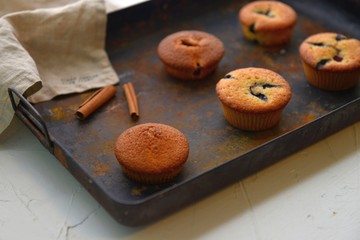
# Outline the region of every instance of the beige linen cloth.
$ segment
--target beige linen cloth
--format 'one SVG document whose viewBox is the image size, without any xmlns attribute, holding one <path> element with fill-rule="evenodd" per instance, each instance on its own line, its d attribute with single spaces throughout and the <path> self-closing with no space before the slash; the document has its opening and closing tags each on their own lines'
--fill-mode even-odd
<svg viewBox="0 0 360 240">
<path fill-rule="evenodd" d="M 104 0 L 81 0 L 61 7 L 27 10 L 7 14 L 0 18 L 0 133 L 9 125 L 14 114 L 7 92 L 8 88 L 12 87 L 29 99 L 32 103 L 36 103 L 49 100 L 59 95 L 77 92 L 82 92 L 93 88 L 97 88 L 116 83 L 120 80 L 111 65 L 105 50 L 106 14 Z M 0 0 L 0 9 L 2 4 L 13 4 L 8 0 Z"/>
</svg>

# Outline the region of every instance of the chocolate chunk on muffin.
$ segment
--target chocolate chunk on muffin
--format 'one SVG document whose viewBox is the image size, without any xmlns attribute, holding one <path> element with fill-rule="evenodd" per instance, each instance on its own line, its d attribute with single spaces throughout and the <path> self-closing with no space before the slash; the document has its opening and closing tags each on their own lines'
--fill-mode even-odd
<svg viewBox="0 0 360 240">
<path fill-rule="evenodd" d="M 300 46 L 299 49 L 300 56 L 303 64 L 305 74 L 307 79 L 310 84 L 321 89 L 334 91 L 339 90 L 345 90 L 354 87 L 358 82 L 360 78 L 360 41 L 356 39 L 348 37 L 338 33 L 326 32 L 312 35 L 305 39 Z"/>
<path fill-rule="evenodd" d="M 297 16 L 296 12 L 289 6 L 283 3 L 276 1 L 256 1 L 249 3 L 242 7 L 239 12 L 239 19 L 241 23 L 244 36 L 250 40 L 255 41 L 264 46 L 272 46 L 285 44 L 289 41 L 293 28 L 296 24 Z"/>
<path fill-rule="evenodd" d="M 187 80 L 197 80 L 205 78 L 214 71 L 217 67 L 224 54 L 224 46 L 221 40 L 209 33 L 198 31 L 180 31 L 172 34 L 166 37 L 159 43 L 157 51 L 160 59 L 163 63 L 168 74 L 176 78 Z"/>
</svg>

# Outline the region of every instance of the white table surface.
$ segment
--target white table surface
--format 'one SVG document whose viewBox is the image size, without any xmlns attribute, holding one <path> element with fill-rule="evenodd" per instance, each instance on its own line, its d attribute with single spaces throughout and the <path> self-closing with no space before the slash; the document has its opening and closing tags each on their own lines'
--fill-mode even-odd
<svg viewBox="0 0 360 240">
<path fill-rule="evenodd" d="M 226 239 L 277 240 L 300 239 L 313 240 L 356 240 L 360 239 L 360 123 L 355 124 L 313 145 L 242 181 L 236 183 L 213 195 L 151 225 L 135 228 L 126 227 L 117 223 L 49 152 L 41 145 L 37 138 L 15 117 L 12 124 L 0 137 L 0 240 L 26 239 L 31 240 L 68 240 L 157 239 Z M 111 0 L 112 6 L 127 6 L 134 1 Z"/>
<path fill-rule="evenodd" d="M 131 228 L 118 224 L 42 145 L 32 133 L 15 117 L 12 124 L 0 137 L 0 240 L 24 239 L 49 240 L 141 239 L 228 239 L 275 240 L 302 239 L 311 240 L 360 240 L 360 123 L 355 124 L 313 145 L 242 181 L 236 183 L 211 196 L 160 221 L 145 227 Z"/>
</svg>

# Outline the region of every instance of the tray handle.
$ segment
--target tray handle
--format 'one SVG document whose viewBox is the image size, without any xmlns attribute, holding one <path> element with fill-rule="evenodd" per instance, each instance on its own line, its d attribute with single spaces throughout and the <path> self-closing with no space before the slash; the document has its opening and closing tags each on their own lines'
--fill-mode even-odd
<svg viewBox="0 0 360 240">
<path fill-rule="evenodd" d="M 51 140 L 50 141 L 50 136 L 46 125 L 44 121 L 38 111 L 27 101 L 25 97 L 20 94 L 13 88 L 8 88 L 8 92 L 12 106 L 14 110 L 16 115 L 23 121 L 36 136 L 45 147 L 53 154 L 53 144 Z M 19 99 L 18 105 L 16 105 L 15 96 Z"/>
</svg>

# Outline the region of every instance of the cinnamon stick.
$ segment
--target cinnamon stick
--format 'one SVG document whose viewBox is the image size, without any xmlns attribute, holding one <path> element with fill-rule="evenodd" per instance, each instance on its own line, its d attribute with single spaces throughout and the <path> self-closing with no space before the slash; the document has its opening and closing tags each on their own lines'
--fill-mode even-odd
<svg viewBox="0 0 360 240">
<path fill-rule="evenodd" d="M 138 103 L 135 91 L 132 83 L 131 82 L 123 84 L 123 87 L 128 104 L 130 117 L 135 121 L 137 121 L 139 117 L 139 112 Z"/>
<path fill-rule="evenodd" d="M 108 101 L 114 96 L 116 92 L 116 88 L 114 86 L 110 85 L 103 88 L 95 92 L 87 99 L 81 104 L 75 114 L 76 117 L 81 120 L 85 119 L 102 105 Z"/>
</svg>

